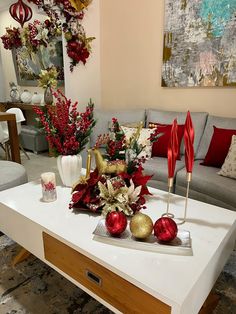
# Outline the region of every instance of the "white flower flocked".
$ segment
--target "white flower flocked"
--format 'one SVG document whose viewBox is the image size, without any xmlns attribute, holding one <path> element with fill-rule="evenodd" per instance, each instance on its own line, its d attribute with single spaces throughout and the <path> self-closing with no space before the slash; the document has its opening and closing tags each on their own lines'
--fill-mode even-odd
<svg viewBox="0 0 236 314">
<path fill-rule="evenodd" d="M 231 145 L 228 152 L 227 156 L 221 169 L 218 173 L 220 175 L 231 178 L 236 179 L 236 135 L 233 135 L 232 138 Z"/>
</svg>

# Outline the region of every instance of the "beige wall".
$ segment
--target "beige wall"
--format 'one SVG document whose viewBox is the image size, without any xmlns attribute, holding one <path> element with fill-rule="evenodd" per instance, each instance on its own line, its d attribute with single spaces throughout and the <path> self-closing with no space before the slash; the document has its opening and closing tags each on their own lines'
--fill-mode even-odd
<svg viewBox="0 0 236 314">
<path fill-rule="evenodd" d="M 90 56 L 85 65 L 81 64 L 75 67 L 72 73 L 71 73 L 69 68 L 70 60 L 66 53 L 64 48 L 64 62 L 65 84 L 65 91 L 66 95 L 74 101 L 79 101 L 79 107 L 84 107 L 88 102 L 90 97 L 94 103 L 96 107 L 100 107 L 101 99 L 101 88 L 100 81 L 101 83 L 100 60 L 100 0 L 93 0 L 85 14 L 83 21 L 83 25 L 85 29 L 87 37 L 95 37 L 91 45 L 92 47 L 92 52 Z"/>
<path fill-rule="evenodd" d="M 101 73 L 102 95 L 102 107 L 113 109 L 142 108 L 147 107 L 158 108 L 168 110 L 177 110 L 206 111 L 216 115 L 236 117 L 236 88 L 161 88 L 162 39 L 164 18 L 164 0 L 150 0 L 146 1 L 136 0 L 101 0 Z"/>
</svg>

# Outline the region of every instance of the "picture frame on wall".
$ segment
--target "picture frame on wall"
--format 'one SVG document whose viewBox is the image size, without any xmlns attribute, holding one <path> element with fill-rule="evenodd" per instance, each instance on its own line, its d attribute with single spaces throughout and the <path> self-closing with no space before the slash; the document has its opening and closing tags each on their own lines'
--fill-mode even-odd
<svg viewBox="0 0 236 314">
<path fill-rule="evenodd" d="M 236 35 L 236 21 L 235 17 L 236 7 L 236 1 L 228 0 L 221 1 L 207 0 L 165 0 L 165 14 L 163 55 L 162 70 L 162 87 L 236 87 L 236 41 L 234 39 Z"/>
<path fill-rule="evenodd" d="M 14 66 L 16 74 L 17 82 L 19 86 L 37 86 L 40 72 L 49 68 L 55 66 L 59 73 L 58 85 L 63 85 L 64 83 L 63 53 L 62 40 L 63 39 L 59 38 L 57 40 L 51 41 L 47 47 L 41 45 L 37 52 L 32 52 L 25 46 L 20 47 L 12 50 L 12 54 Z"/>
</svg>

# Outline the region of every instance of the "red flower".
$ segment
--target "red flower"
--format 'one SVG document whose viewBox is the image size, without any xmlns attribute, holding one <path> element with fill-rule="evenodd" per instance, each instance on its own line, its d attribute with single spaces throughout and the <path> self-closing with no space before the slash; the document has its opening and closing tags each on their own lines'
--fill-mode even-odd
<svg viewBox="0 0 236 314">
<path fill-rule="evenodd" d="M 68 41 L 67 48 L 67 53 L 69 57 L 73 60 L 73 64 L 77 64 L 81 61 L 84 65 L 85 64 L 90 54 L 88 50 L 85 46 L 84 42 L 80 42 L 82 41 L 76 36 L 72 36 L 74 37 L 72 39 Z"/>
<path fill-rule="evenodd" d="M 45 191 L 51 191 L 55 189 L 55 187 L 54 183 L 50 182 L 46 183 L 44 183 L 44 187 Z"/>
<path fill-rule="evenodd" d="M 146 185 L 149 180 L 150 180 L 152 176 L 147 175 L 143 175 L 143 168 L 140 164 L 137 169 L 136 167 L 136 170 L 130 174 L 128 173 L 121 173 L 120 176 L 124 179 L 128 179 L 128 180 L 132 179 L 133 183 L 134 183 L 135 187 L 140 186 L 142 186 L 141 193 L 140 191 L 140 196 L 147 195 L 151 195 Z"/>
<path fill-rule="evenodd" d="M 74 192 L 73 192 L 71 201 L 69 205 L 69 208 L 77 208 L 86 210 L 88 208 L 93 211 L 97 211 L 100 207 L 101 200 L 99 196 L 99 190 L 97 185 L 99 181 L 103 182 L 103 183 L 107 180 L 99 175 L 97 170 L 94 171 L 90 173 L 90 178 L 88 179 L 86 183 L 80 183 L 74 188 Z"/>
<path fill-rule="evenodd" d="M 14 28 L 10 29 L 12 28 L 6 28 L 6 34 L 1 37 L 5 49 L 13 50 L 11 49 L 16 48 L 23 46 L 22 45 L 19 28 L 12 27 Z"/>
</svg>

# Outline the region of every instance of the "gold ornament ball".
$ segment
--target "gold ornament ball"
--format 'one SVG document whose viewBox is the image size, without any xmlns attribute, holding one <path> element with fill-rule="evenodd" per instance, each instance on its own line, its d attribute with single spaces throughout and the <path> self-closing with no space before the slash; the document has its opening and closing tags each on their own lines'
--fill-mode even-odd
<svg viewBox="0 0 236 314">
<path fill-rule="evenodd" d="M 132 234 L 135 238 L 144 239 L 150 236 L 152 232 L 153 228 L 153 223 L 151 219 L 148 215 L 140 213 L 136 213 L 132 218 L 130 222 L 130 230 Z"/>
</svg>

